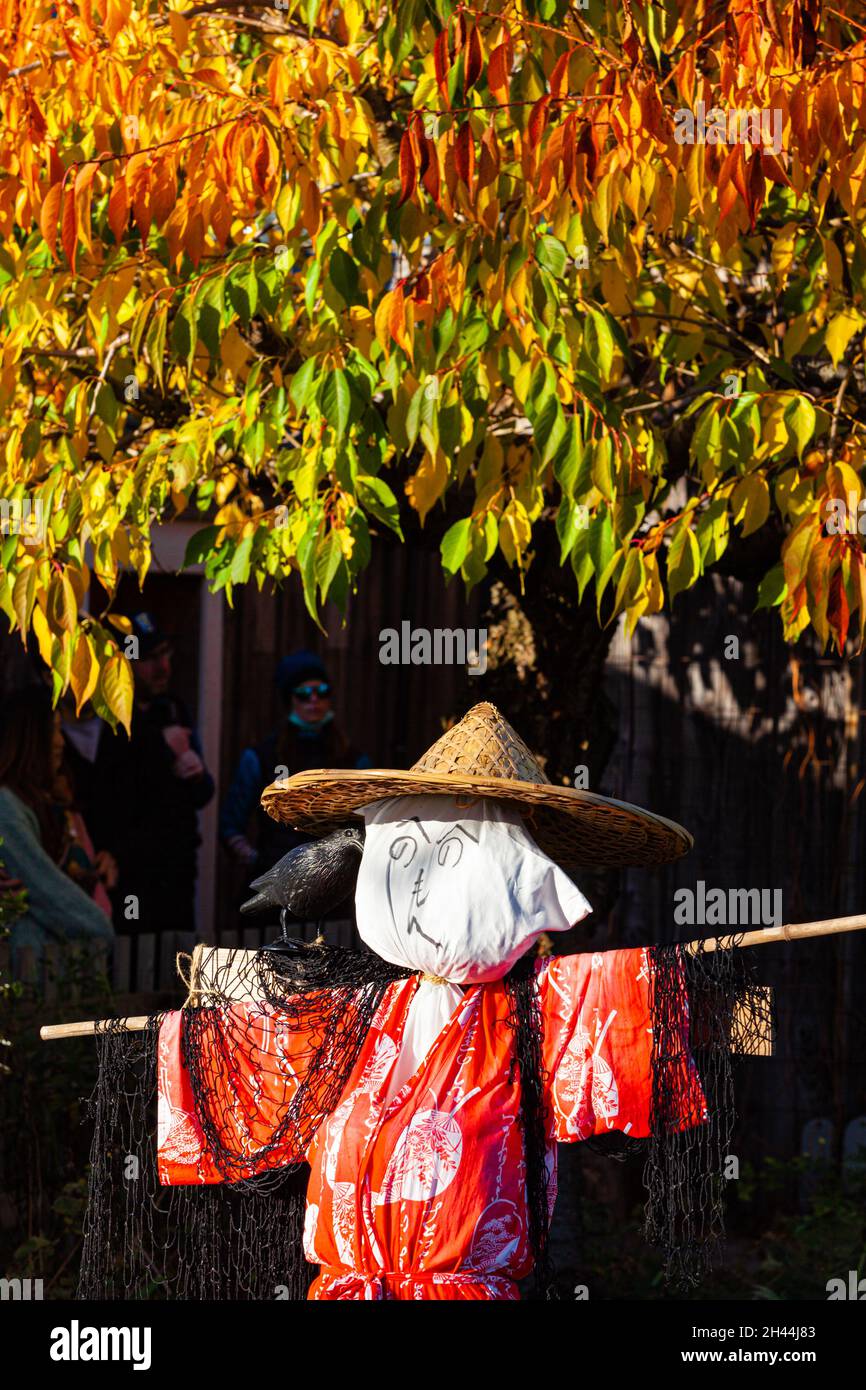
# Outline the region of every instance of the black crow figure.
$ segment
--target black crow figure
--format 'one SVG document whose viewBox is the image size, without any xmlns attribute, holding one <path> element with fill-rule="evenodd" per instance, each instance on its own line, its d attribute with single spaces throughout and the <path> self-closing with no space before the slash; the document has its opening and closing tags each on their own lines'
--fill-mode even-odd
<svg viewBox="0 0 866 1390">
<path fill-rule="evenodd" d="M 353 895 L 364 844 L 365 830 L 363 825 L 340 829 L 322 838 L 297 846 L 249 885 L 258 892 L 240 908 L 243 913 L 250 913 L 274 908 L 287 910 L 299 920 L 318 920 Z"/>
</svg>

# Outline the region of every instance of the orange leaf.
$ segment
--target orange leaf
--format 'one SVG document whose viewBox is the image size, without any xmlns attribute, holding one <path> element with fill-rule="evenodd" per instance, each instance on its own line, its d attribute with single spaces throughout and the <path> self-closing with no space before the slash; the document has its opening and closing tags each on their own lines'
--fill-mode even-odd
<svg viewBox="0 0 866 1390">
<path fill-rule="evenodd" d="M 532 152 L 537 148 L 547 124 L 549 115 L 548 109 L 550 100 L 549 94 L 544 94 L 533 107 L 529 119 L 527 129 L 527 145 Z"/>
<path fill-rule="evenodd" d="M 108 219 L 109 227 L 117 243 L 121 241 L 127 225 L 129 216 L 129 196 L 125 178 L 122 174 L 113 186 L 109 197 L 108 208 Z"/>
<path fill-rule="evenodd" d="M 64 191 L 61 224 L 61 242 L 71 269 L 75 269 L 75 256 L 78 238 L 75 190 L 73 185 L 69 184 Z"/>
<path fill-rule="evenodd" d="M 254 185 L 260 193 L 264 193 L 267 185 L 270 162 L 270 156 L 265 131 L 260 129 L 256 142 L 252 167 Z"/>
<path fill-rule="evenodd" d="M 388 328 L 392 337 L 405 352 L 411 358 L 411 346 L 406 331 L 405 304 L 403 287 L 398 285 L 392 293 L 388 317 Z"/>
<path fill-rule="evenodd" d="M 557 61 L 549 79 L 550 93 L 554 98 L 562 97 L 567 85 L 569 61 L 576 49 L 572 48 L 563 53 Z"/>
<path fill-rule="evenodd" d="M 503 101 L 508 99 L 510 71 L 513 59 L 511 41 L 507 39 L 493 50 L 489 59 L 487 76 L 488 86 L 495 99 Z"/>
<path fill-rule="evenodd" d="M 53 255 L 55 250 L 61 199 L 63 192 L 63 186 L 62 181 L 53 185 L 49 190 L 43 202 L 39 216 L 40 231 Z"/>
</svg>

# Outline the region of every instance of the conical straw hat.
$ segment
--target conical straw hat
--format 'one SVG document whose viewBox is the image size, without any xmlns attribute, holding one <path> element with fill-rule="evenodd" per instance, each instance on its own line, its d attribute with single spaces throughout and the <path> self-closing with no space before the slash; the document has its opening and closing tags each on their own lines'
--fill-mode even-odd
<svg viewBox="0 0 866 1390">
<path fill-rule="evenodd" d="M 564 868 L 583 866 L 645 866 L 676 860 L 692 847 L 692 838 L 680 825 L 641 808 L 585 791 L 551 784 L 536 757 L 495 707 L 487 702 L 475 705 L 456 725 L 443 734 L 410 770 L 380 769 L 323 769 L 300 772 L 265 789 L 261 801 L 268 815 L 297 829 L 324 835 L 350 821 L 356 809 L 381 798 L 410 794 L 436 794 L 495 798 L 512 804 L 521 814 L 531 835 L 541 849 Z"/>
</svg>

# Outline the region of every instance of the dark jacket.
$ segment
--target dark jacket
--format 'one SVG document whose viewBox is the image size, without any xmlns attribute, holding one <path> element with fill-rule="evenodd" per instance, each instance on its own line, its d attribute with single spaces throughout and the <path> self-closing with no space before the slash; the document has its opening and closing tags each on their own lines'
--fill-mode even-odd
<svg viewBox="0 0 866 1390">
<path fill-rule="evenodd" d="M 310 840 L 310 836 L 274 821 L 260 806 L 261 794 L 277 777 L 315 768 L 365 768 L 371 765 L 369 757 L 359 752 L 342 734 L 333 720 L 315 734 L 304 734 L 287 720 L 257 746 L 244 749 L 220 812 L 219 825 L 220 838 L 226 843 L 234 836 L 247 836 L 255 817 L 257 858 L 254 866 L 255 872 L 264 872 L 295 846 Z"/>
<path fill-rule="evenodd" d="M 189 931 L 194 928 L 194 897 L 199 836 L 197 812 L 212 799 L 215 784 L 207 769 L 200 778 L 182 779 L 172 772 L 175 756 L 163 737 L 163 729 L 174 724 L 192 727 L 188 711 L 174 695 L 159 696 L 145 709 L 135 706 L 130 735 L 103 730 L 95 762 L 91 764 L 70 748 L 69 763 L 77 798 L 96 847 L 108 849 L 118 861 L 119 881 L 113 895 L 116 930 L 130 932 Z M 138 917 L 129 915 L 129 896 L 136 898 Z M 201 747 L 194 733 L 189 744 L 201 756 Z"/>
</svg>

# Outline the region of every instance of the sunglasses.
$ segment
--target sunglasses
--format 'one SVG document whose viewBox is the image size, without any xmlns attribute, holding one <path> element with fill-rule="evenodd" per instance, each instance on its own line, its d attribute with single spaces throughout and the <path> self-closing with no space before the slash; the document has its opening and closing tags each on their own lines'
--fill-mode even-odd
<svg viewBox="0 0 866 1390">
<path fill-rule="evenodd" d="M 316 696 L 320 698 L 327 698 L 330 694 L 331 688 L 328 683 L 320 683 L 316 685 L 307 684 L 294 688 L 293 693 L 294 697 L 302 701 L 306 701 Z"/>
</svg>

